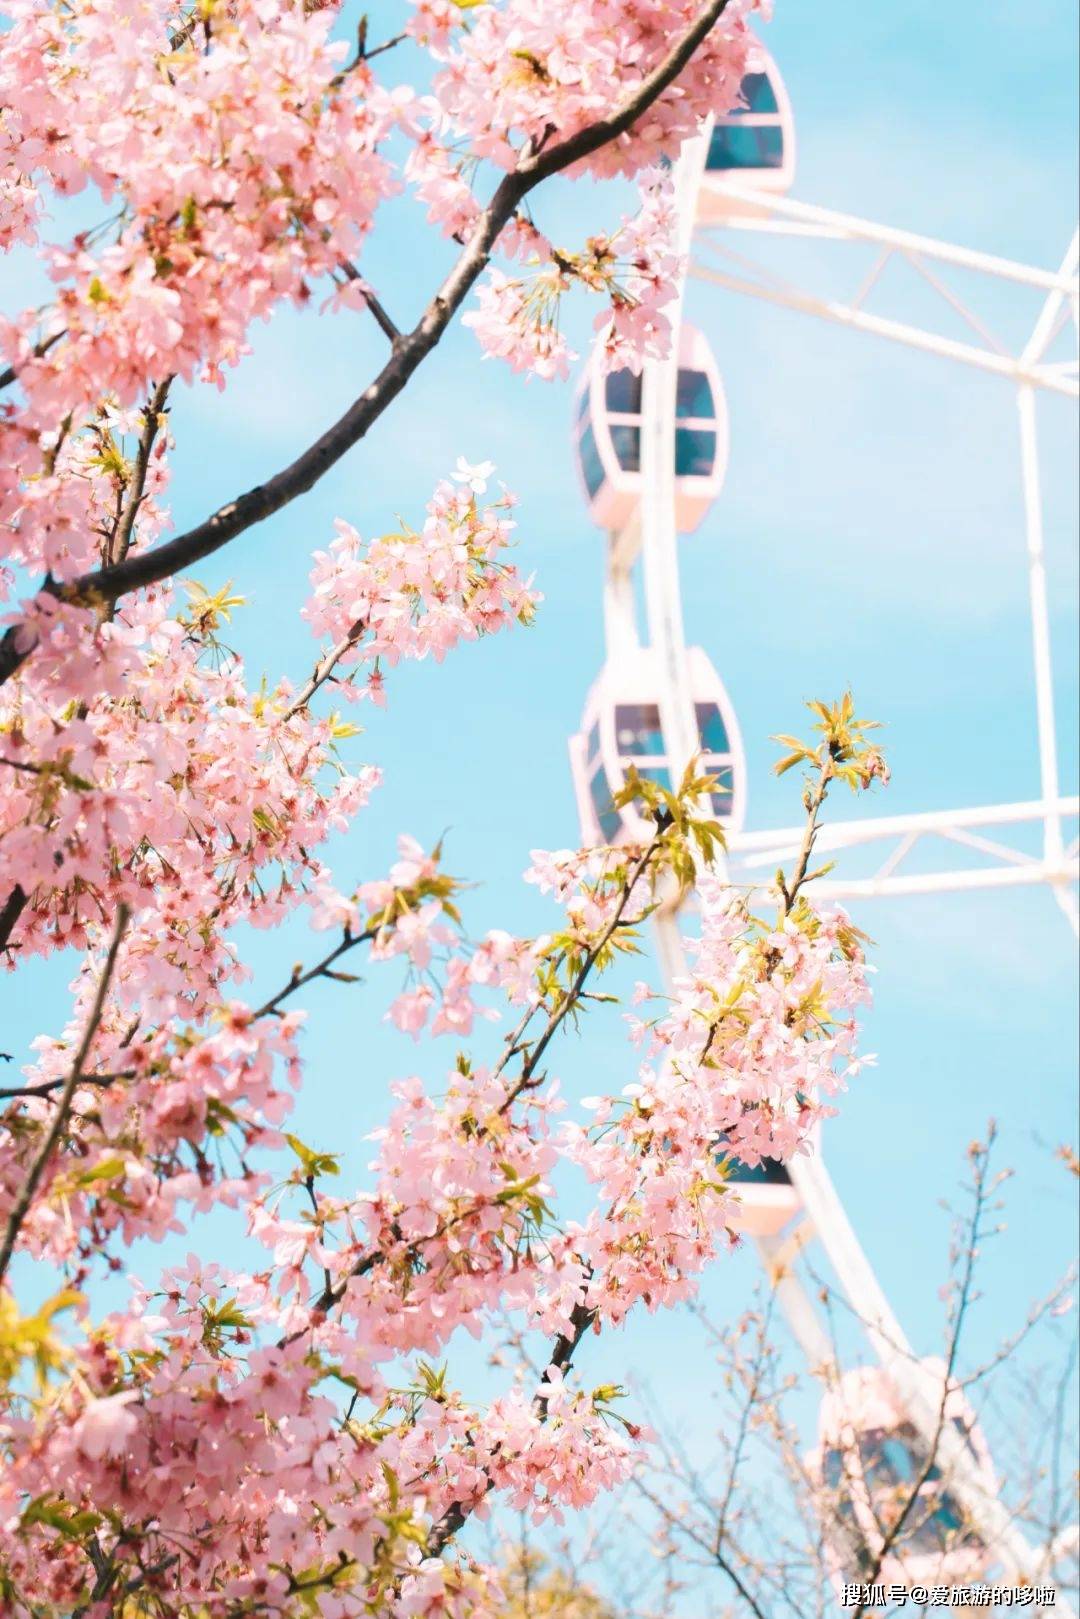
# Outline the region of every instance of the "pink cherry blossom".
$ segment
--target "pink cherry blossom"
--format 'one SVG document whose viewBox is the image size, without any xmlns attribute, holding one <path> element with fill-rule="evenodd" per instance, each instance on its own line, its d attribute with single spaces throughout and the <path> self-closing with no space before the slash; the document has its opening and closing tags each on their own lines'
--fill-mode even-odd
<svg viewBox="0 0 1080 1619">
<path fill-rule="evenodd" d="M 79 1451 L 92 1462 L 122 1455 L 138 1426 L 138 1416 L 129 1408 L 138 1398 L 137 1390 L 127 1390 L 118 1394 L 90 1400 L 73 1426 L 72 1434 Z"/>
</svg>

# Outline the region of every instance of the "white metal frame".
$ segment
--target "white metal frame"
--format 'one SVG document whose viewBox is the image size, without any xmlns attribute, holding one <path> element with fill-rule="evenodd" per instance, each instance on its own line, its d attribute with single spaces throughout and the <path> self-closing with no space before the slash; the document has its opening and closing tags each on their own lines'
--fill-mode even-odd
<svg viewBox="0 0 1080 1619">
<path fill-rule="evenodd" d="M 735 291 L 795 308 L 1005 377 L 1017 385 L 1040 760 L 1041 796 L 1029 802 L 852 821 L 824 828 L 816 847 L 825 852 L 887 843 L 886 855 L 869 878 L 834 874 L 817 885 L 823 896 L 897 895 L 1047 883 L 1076 931 L 1077 845 L 1065 843 L 1063 823 L 1080 811 L 1080 800 L 1060 796 L 1035 419 L 1035 390 L 1078 397 L 1076 365 L 1048 362 L 1046 353 L 1077 301 L 1077 237 L 1058 271 L 1039 270 L 762 192 L 746 192 L 759 207 L 731 218 L 728 226 L 869 242 L 882 248 L 872 272 L 847 304 L 814 298 L 762 272 L 756 281 L 693 263 L 692 272 Z M 814 1239 L 820 1242 L 857 1320 L 919 1434 L 928 1446 L 934 1443 L 950 1490 L 977 1526 L 1008 1577 L 1046 1583 L 1052 1572 L 1030 1547 L 960 1436 L 948 1425 L 937 1435 L 940 1382 L 916 1357 L 855 1234 L 819 1152 L 788 1165 L 802 1213 L 781 1235 L 755 1238 L 755 1246 L 809 1367 L 818 1371 L 833 1362 L 833 1348 L 795 1267 L 800 1253 Z M 604 618 L 609 658 L 638 643 L 630 571 L 641 554 L 649 644 L 656 655 L 657 698 L 670 768 L 675 779 L 699 747 L 679 588 L 675 511 L 674 434 L 678 348 L 667 359 L 648 363 L 643 374 L 640 507 L 621 534 L 610 536 Z M 936 262 L 1002 279 L 1037 291 L 1044 301 L 1030 338 L 1019 354 L 1010 354 L 941 279 Z M 864 306 L 891 258 L 899 255 L 915 266 L 951 309 L 967 318 L 980 343 L 965 343 L 869 312 Z M 788 857 L 802 830 L 736 832 L 731 839 L 730 879 L 762 886 L 754 871 Z M 711 125 L 707 124 L 676 165 L 677 251 L 688 261 Z M 654 912 L 658 957 L 668 989 L 687 970 L 674 902 Z M 935 842 L 982 861 L 978 866 L 920 872 L 909 869 L 916 852 Z M 1042 829 L 1039 855 L 1004 840 L 1024 825 Z M 682 287 L 668 314 L 679 329 Z M 1059 1593 L 1055 1612 L 1072 1615 Z"/>
<path fill-rule="evenodd" d="M 865 821 L 833 829 L 828 847 L 843 849 L 875 839 L 899 836 L 882 865 L 870 878 L 831 878 L 820 890 L 837 897 L 925 893 L 1047 883 L 1074 932 L 1080 935 L 1080 915 L 1073 886 L 1080 877 L 1077 843 L 1066 843 L 1063 822 L 1077 815 L 1077 800 L 1060 794 L 1037 433 L 1036 395 L 1039 390 L 1075 399 L 1080 397 L 1077 360 L 1048 360 L 1050 348 L 1071 317 L 1076 322 L 1080 233 L 1074 235 L 1059 269 L 1044 270 L 764 192 L 756 200 L 772 207 L 770 219 L 732 218 L 729 227 L 877 245 L 880 251 L 869 273 L 846 301 L 825 299 L 801 290 L 734 250 L 713 226 L 697 233 L 712 263 L 692 262 L 691 273 L 706 281 L 995 374 L 1014 384 L 1017 391 L 1040 772 L 1040 797 L 1036 802 L 997 806 L 991 811 L 956 811 L 898 820 Z M 962 342 L 944 334 L 871 312 L 865 305 L 893 259 L 901 259 L 922 275 L 950 312 L 966 321 L 979 342 Z M 943 278 L 940 265 L 1011 284 L 1039 295 L 1042 303 L 1028 339 L 1017 353 L 999 342 L 987 324 Z M 921 873 L 910 871 L 912 850 L 936 838 L 963 844 L 987 857 L 979 866 Z M 970 829 L 977 825 L 1014 826 L 1034 821 L 1040 824 L 1042 851 L 1039 857 L 1000 841 L 991 844 Z M 746 834 L 732 845 L 750 873 L 763 844 L 783 846 L 791 837 Z M 738 276 L 723 266 L 732 262 L 742 270 Z"/>
<path fill-rule="evenodd" d="M 1076 361 L 1050 362 L 1044 356 L 1070 315 L 1065 301 L 1076 298 L 1076 237 L 1059 270 L 1045 270 L 765 192 L 756 192 L 733 181 L 732 189 L 771 214 L 771 218 L 733 217 L 725 226 L 699 227 L 697 245 L 707 258 L 691 263 L 691 273 L 699 279 L 993 373 L 1016 383 L 1077 398 L 1079 389 Z M 881 250 L 854 292 L 846 299 L 825 298 L 799 288 L 734 248 L 725 236 L 730 229 L 874 244 Z M 1017 354 L 995 335 L 987 323 L 944 278 L 940 265 L 1016 284 L 1044 295 L 1046 300 L 1030 339 Z M 962 341 L 868 309 L 867 303 L 892 261 L 905 261 L 970 329 L 978 342 Z"/>
<path fill-rule="evenodd" d="M 833 898 L 939 893 L 1049 883 L 1059 901 L 1073 902 L 1067 886 L 1078 879 L 1076 843 L 1066 849 L 1061 833 L 1063 820 L 1080 816 L 1080 797 L 829 823 L 819 834 L 814 849 L 821 854 L 888 842 L 890 847 L 875 871 L 868 877 L 827 875 L 816 882 L 816 893 Z M 759 868 L 775 870 L 777 864 L 792 857 L 801 843 L 802 828 L 781 830 L 737 833 L 728 843 L 740 874 Z M 900 871 L 920 846 L 935 841 L 955 849 L 959 847 L 979 857 L 981 864 L 942 871 Z M 1043 851 L 1037 855 L 1007 843 L 1002 836 L 987 838 L 980 828 L 1010 828 L 1035 824 L 1043 829 Z M 1051 828 L 1057 835 L 1051 844 Z"/>
</svg>

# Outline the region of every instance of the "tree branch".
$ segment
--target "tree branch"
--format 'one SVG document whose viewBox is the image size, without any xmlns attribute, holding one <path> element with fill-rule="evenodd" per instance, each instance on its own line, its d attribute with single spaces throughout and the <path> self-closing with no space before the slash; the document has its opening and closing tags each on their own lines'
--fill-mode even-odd
<svg viewBox="0 0 1080 1619">
<path fill-rule="evenodd" d="M 678 1521 L 667 1506 L 637 1477 L 633 1481 L 635 1489 L 656 1509 L 670 1529 L 675 1529 L 698 1546 L 711 1562 L 727 1576 L 755 1619 L 768 1619 L 751 1591 L 734 1566 L 718 1547 L 710 1545 L 691 1525 Z"/>
<path fill-rule="evenodd" d="M 563 1372 L 567 1370 L 582 1339 L 595 1318 L 595 1312 L 578 1303 L 574 1307 L 571 1318 L 571 1330 L 569 1334 L 560 1334 L 555 1341 L 548 1364 Z M 426 1543 L 426 1555 L 438 1556 L 455 1534 L 459 1532 L 479 1503 L 475 1500 L 467 1503 L 455 1502 L 434 1525 Z M 546 1419 L 549 1397 L 542 1383 L 531 1403 L 542 1419 Z M 487 1495 L 493 1485 L 489 1478 L 482 1494 Z"/>
<path fill-rule="evenodd" d="M 60 586 L 46 586 L 67 602 L 113 601 L 126 592 L 155 583 L 211 555 L 247 529 L 275 514 L 314 486 L 363 436 L 396 398 L 437 343 L 487 263 L 498 236 L 512 218 L 524 197 L 545 179 L 587 157 L 626 132 L 676 79 L 726 9 L 729 0 L 710 0 L 681 40 L 612 115 L 545 150 L 526 149 L 514 170 L 503 177 L 477 221 L 456 264 L 411 332 L 396 339 L 390 359 L 372 382 L 340 418 L 290 464 L 268 480 L 226 504 L 195 527 L 160 546 Z M 15 673 L 33 648 L 21 643 L 19 625 L 11 627 L 0 642 L 0 684 Z"/>
<path fill-rule="evenodd" d="M 360 944 L 374 939 L 380 930 L 378 926 L 371 926 L 356 934 L 346 931 L 341 943 L 313 967 L 304 972 L 295 970 L 289 981 L 280 991 L 252 1013 L 250 1018 L 253 1022 L 276 1012 L 283 1001 L 305 985 L 320 977 L 331 977 L 333 964 L 342 956 Z"/>
<path fill-rule="evenodd" d="M 0 1100 L 20 1099 L 49 1096 L 66 1085 L 66 1079 L 58 1078 L 25 1086 L 0 1089 Z M 134 1068 L 97 1074 L 82 1075 L 78 1083 L 106 1088 L 123 1079 L 133 1078 L 137 1072 Z"/>
<path fill-rule="evenodd" d="M 518 164 L 518 172 L 529 175 L 528 190 L 541 181 L 585 158 L 628 131 L 638 119 L 678 77 L 726 9 L 729 0 L 710 0 L 690 28 L 664 59 L 640 84 L 616 112 L 542 152 L 538 152 Z"/>
<path fill-rule="evenodd" d="M 317 663 L 309 679 L 296 695 L 282 717 L 286 721 L 307 706 L 313 696 L 330 676 L 340 659 L 359 642 L 366 626 L 366 619 L 357 619 L 344 636 Z"/>
<path fill-rule="evenodd" d="M 833 763 L 826 741 L 822 745 L 822 754 L 817 782 L 808 793 L 805 806 L 807 817 L 803 838 L 798 857 L 790 880 L 786 882 L 781 878 L 779 882 L 783 901 L 780 919 L 785 919 L 791 913 L 800 890 L 806 881 L 808 867 L 818 832 L 818 818 L 828 792 L 833 773 Z"/>
<path fill-rule="evenodd" d="M 989 1151 L 994 1139 L 994 1129 L 990 1128 L 987 1146 L 973 1149 L 973 1206 L 963 1258 L 959 1289 L 947 1346 L 941 1394 L 932 1441 L 924 1463 L 911 1485 L 901 1510 L 886 1529 L 864 1583 L 870 1587 L 876 1582 L 892 1549 L 901 1543 L 901 1537 L 937 1467 L 938 1452 L 947 1419 L 949 1393 L 953 1385 L 961 1335 L 972 1292 L 981 1231 L 981 1220 L 987 1197 L 987 1176 Z M 867 1603 L 859 1603 L 853 1619 L 862 1619 L 868 1611 Z M 941 1486 L 943 1493 L 948 1479 L 943 1478 Z"/>
<path fill-rule="evenodd" d="M 35 345 L 31 351 L 32 358 L 40 358 L 49 351 L 62 337 L 66 336 L 66 329 L 61 329 Z M 18 374 L 18 367 L 10 366 L 0 372 L 0 391 L 4 390 L 17 380 Z"/>
<path fill-rule="evenodd" d="M 120 946 L 130 915 L 126 906 L 119 905 L 112 937 L 83 1036 L 70 1072 L 63 1088 L 51 1126 L 35 1157 L 7 1220 L 3 1241 L 0 1245 L 0 1281 L 5 1276 L 19 1232 L 30 1208 L 36 1189 L 68 1119 L 74 1094 L 82 1076 L 82 1070 L 99 1027 L 106 999 L 115 969 Z"/>
<path fill-rule="evenodd" d="M 130 485 L 121 519 L 109 542 L 105 559 L 107 567 L 115 567 L 124 561 L 130 548 L 134 525 L 143 502 L 148 469 L 153 446 L 161 426 L 161 418 L 173 377 L 169 375 L 157 385 L 143 411 L 143 429 L 140 436 Z"/>
<path fill-rule="evenodd" d="M 0 908 L 0 951 L 7 947 L 12 933 L 28 901 L 28 895 L 20 885 L 16 885 L 11 891 Z"/>
<path fill-rule="evenodd" d="M 600 941 L 589 949 L 572 985 L 549 1018 L 548 1025 L 523 1065 L 498 1112 L 503 1113 L 532 1080 L 539 1057 L 573 1006 L 581 997 L 582 989 L 601 951 L 619 926 L 631 892 L 657 849 L 662 834 L 659 830 L 628 875 L 616 910 L 603 931 Z M 381 1249 L 372 1249 L 356 1261 L 345 1275 L 332 1285 L 327 1285 L 313 1303 L 309 1325 L 319 1316 L 324 1316 L 344 1298 L 350 1281 L 370 1272 L 387 1258 Z M 281 993 L 254 1015 L 261 1016 L 275 1009 L 278 1001 L 312 978 L 325 974 L 328 967 L 338 956 L 368 935 L 347 936 L 342 945 L 315 968 L 301 977 L 295 976 Z M 466 1209 L 425 1237 L 410 1244 L 409 1250 L 414 1256 L 422 1251 L 425 1243 L 441 1240 L 452 1226 L 476 1210 Z M 537 1008 L 529 1007 L 493 1073 L 497 1077 L 520 1047 L 516 1040 Z M 570 1343 L 570 1355 L 593 1318 L 591 1313 L 573 1340 L 557 1338 L 553 1353 L 557 1358 Z M 282 1347 L 302 1336 L 309 1326 L 294 1329 L 278 1343 Z"/>
<path fill-rule="evenodd" d="M 351 282 L 360 284 L 363 297 L 381 330 L 392 344 L 401 337 L 400 330 L 389 315 L 372 289 L 367 285 L 362 276 L 349 260 L 342 260 L 340 264 L 341 273 Z"/>
<path fill-rule="evenodd" d="M 357 934 L 347 932 L 341 942 L 320 961 L 304 972 L 297 968 L 284 987 L 251 1014 L 252 1022 L 277 1012 L 282 1002 L 307 984 L 321 977 L 335 977 L 332 969 L 335 962 L 358 945 L 373 940 L 379 931 L 378 927 L 370 927 Z M 70 1077 L 66 1079 L 58 1078 L 18 1087 L 0 1088 L 0 1101 L 50 1096 L 71 1083 Z M 138 1070 L 131 1068 L 92 1074 L 80 1074 L 77 1083 L 106 1089 L 120 1081 L 136 1077 Z"/>
<path fill-rule="evenodd" d="M 624 914 L 634 888 L 647 869 L 660 845 L 663 832 L 658 830 L 628 874 L 617 906 L 597 941 L 587 950 L 573 982 L 550 1017 L 546 1027 L 524 1061 L 520 1074 L 498 1111 L 504 1114 L 520 1093 L 530 1085 L 541 1057 L 563 1021 L 576 1004 L 583 998 L 584 987 L 600 955 L 623 922 Z M 495 1073 L 499 1073 L 516 1046 L 516 1042 L 504 1055 Z"/>
</svg>

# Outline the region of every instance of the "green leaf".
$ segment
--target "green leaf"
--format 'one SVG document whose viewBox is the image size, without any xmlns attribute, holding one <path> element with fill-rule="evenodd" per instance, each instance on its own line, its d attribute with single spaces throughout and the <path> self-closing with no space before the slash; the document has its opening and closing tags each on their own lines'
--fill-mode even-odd
<svg viewBox="0 0 1080 1619">
<path fill-rule="evenodd" d="M 290 1133 L 285 1133 L 285 1140 L 299 1159 L 306 1175 L 314 1177 L 325 1174 L 337 1174 L 341 1171 L 336 1156 L 316 1152 L 309 1148 L 296 1136 Z"/>
<path fill-rule="evenodd" d="M 113 1179 L 126 1173 L 126 1164 L 124 1158 L 112 1157 L 101 1161 L 89 1169 L 78 1172 L 73 1178 L 74 1184 L 79 1187 L 85 1187 L 102 1180 Z"/>
<path fill-rule="evenodd" d="M 391 1512 L 396 1511 L 400 1496 L 400 1489 L 397 1476 L 392 1468 L 385 1460 L 380 1463 L 389 1498 L 389 1507 Z"/>
<path fill-rule="evenodd" d="M 82 1540 L 98 1528 L 103 1521 L 101 1515 L 91 1510 L 69 1510 L 48 1494 L 33 1499 L 24 1510 L 21 1519 L 23 1526 L 43 1524 L 56 1530 L 66 1538 Z"/>
</svg>

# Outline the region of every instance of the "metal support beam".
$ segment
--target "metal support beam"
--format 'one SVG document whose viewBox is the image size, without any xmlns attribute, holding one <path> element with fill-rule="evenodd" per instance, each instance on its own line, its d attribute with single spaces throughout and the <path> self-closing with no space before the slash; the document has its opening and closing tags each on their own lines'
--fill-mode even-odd
<svg viewBox="0 0 1080 1619">
<path fill-rule="evenodd" d="M 1080 397 L 1080 382 L 1054 366 L 1030 362 L 920 328 L 912 324 L 876 315 L 854 304 L 828 299 L 794 288 L 771 286 L 694 261 L 690 271 L 695 277 L 740 294 L 805 313 L 936 356 L 967 365 L 1032 388 L 1042 388 L 1073 398 Z"/>
</svg>

